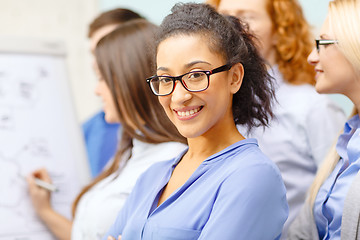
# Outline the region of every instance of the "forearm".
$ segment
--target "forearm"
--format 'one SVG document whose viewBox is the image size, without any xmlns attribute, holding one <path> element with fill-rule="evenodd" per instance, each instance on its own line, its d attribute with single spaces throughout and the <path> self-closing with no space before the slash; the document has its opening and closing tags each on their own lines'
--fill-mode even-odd
<svg viewBox="0 0 360 240">
<path fill-rule="evenodd" d="M 47 210 L 40 212 L 39 211 L 39 216 L 48 228 L 54 235 L 57 239 L 62 240 L 69 240 L 71 239 L 71 235 L 72 221 L 63 216 L 52 209 L 47 209 Z"/>
</svg>

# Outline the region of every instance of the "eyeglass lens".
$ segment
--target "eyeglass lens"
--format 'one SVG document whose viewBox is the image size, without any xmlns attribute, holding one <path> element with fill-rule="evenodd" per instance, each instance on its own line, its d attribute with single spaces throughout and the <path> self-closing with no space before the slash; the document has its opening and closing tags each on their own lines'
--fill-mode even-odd
<svg viewBox="0 0 360 240">
<path fill-rule="evenodd" d="M 316 39 L 315 41 L 316 47 L 318 54 L 320 51 L 320 45 L 329 45 L 334 44 L 339 42 L 337 40 L 323 39 Z"/>
<path fill-rule="evenodd" d="M 189 72 L 181 77 L 181 83 L 186 90 L 191 91 L 200 91 L 205 90 L 208 86 L 208 77 L 206 73 L 204 72 Z M 157 76 L 151 80 L 151 86 L 155 93 L 161 95 L 165 95 L 169 94 L 173 91 L 175 83 L 176 80 L 180 80 L 173 77 L 165 76 Z"/>
</svg>

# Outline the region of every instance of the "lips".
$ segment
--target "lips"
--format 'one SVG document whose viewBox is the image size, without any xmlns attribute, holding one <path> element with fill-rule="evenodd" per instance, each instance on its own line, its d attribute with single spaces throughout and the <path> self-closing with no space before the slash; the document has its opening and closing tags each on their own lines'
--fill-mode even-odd
<svg viewBox="0 0 360 240">
<path fill-rule="evenodd" d="M 323 73 L 323 70 L 315 68 L 316 75 L 315 76 L 316 81 L 318 79 L 320 74 Z"/>
</svg>

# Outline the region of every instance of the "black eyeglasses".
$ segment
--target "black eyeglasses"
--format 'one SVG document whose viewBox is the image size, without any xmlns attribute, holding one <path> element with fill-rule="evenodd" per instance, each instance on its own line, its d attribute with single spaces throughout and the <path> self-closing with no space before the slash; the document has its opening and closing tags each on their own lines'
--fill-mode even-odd
<svg viewBox="0 0 360 240">
<path fill-rule="evenodd" d="M 146 80 L 150 87 L 153 93 L 158 96 L 163 96 L 170 95 L 174 91 L 175 87 L 175 81 L 179 80 L 185 89 L 190 92 L 198 92 L 206 90 L 209 86 L 209 79 L 210 75 L 221 72 L 230 70 L 233 65 L 227 64 L 209 71 L 195 71 L 189 72 L 179 76 L 173 77 L 175 76 L 159 76 L 155 75 L 147 79 Z"/>
<path fill-rule="evenodd" d="M 339 41 L 335 40 L 321 39 L 317 39 L 315 40 L 317 52 L 319 53 L 320 51 L 320 45 L 328 45 L 338 43 L 338 42 Z"/>
</svg>

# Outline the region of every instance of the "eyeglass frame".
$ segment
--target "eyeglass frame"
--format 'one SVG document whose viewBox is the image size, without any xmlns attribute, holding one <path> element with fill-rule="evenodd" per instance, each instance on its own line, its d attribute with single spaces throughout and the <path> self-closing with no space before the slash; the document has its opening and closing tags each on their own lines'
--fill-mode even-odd
<svg viewBox="0 0 360 240">
<path fill-rule="evenodd" d="M 230 70 L 231 69 L 233 65 L 231 64 L 226 64 L 211 70 L 195 71 L 191 71 L 184 74 L 178 76 L 174 76 L 162 75 L 161 76 L 155 75 L 148 78 L 146 80 L 152 92 L 157 96 L 167 96 L 173 93 L 174 90 L 176 85 L 176 81 L 178 80 L 187 91 L 192 92 L 199 92 L 204 91 L 209 88 L 210 82 L 210 75 Z M 188 89 L 183 81 L 182 77 L 191 73 L 200 73 L 198 72 L 204 73 L 207 77 L 207 86 L 204 88 L 200 90 L 192 90 Z M 173 85 L 172 90 L 167 94 L 159 94 L 155 92 L 151 85 L 151 80 L 158 77 L 164 77 L 172 79 Z"/>
<path fill-rule="evenodd" d="M 326 45 L 337 44 L 338 42 L 337 40 L 325 39 L 315 39 L 316 49 L 319 54 L 320 50 L 320 45 Z"/>
</svg>

